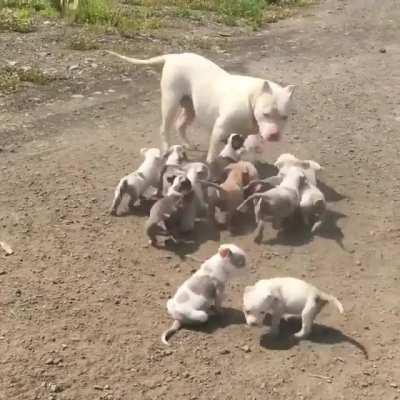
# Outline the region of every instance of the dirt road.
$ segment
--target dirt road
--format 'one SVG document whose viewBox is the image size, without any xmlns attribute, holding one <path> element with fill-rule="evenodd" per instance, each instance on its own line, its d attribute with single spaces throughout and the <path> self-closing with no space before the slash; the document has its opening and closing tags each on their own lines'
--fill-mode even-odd
<svg viewBox="0 0 400 400">
<path fill-rule="evenodd" d="M 328 0 L 298 16 L 268 27 L 258 35 L 229 42 L 225 53 L 207 54 L 230 70 L 261 76 L 284 83 L 296 83 L 295 104 L 284 143 L 271 149 L 270 163 L 281 149 L 319 162 L 326 168 L 320 176 L 332 210 L 328 229 L 311 241 L 298 234 L 278 239 L 274 231 L 268 230 L 265 244 L 255 246 L 250 235 L 231 238 L 224 233 L 222 239 L 242 246 L 251 256 L 250 274 L 228 287 L 227 317 L 209 324 L 203 331 L 183 330 L 173 337 L 169 350 L 160 344 L 160 333 L 170 322 L 165 309 L 166 300 L 198 264 L 169 252 L 148 248 L 142 232 L 144 216 L 112 218 L 107 214 L 117 180 L 139 163 L 138 148 L 158 144 L 159 108 L 158 73 L 129 65 L 93 51 L 94 62 L 75 52 L 64 57 L 73 74 L 73 63 L 80 62 L 81 74 L 43 89 L 32 88 L 0 99 L 0 239 L 11 244 L 15 254 L 0 259 L 0 400 L 56 399 L 167 399 L 378 399 L 392 400 L 400 398 L 399 282 L 400 99 L 400 11 L 397 0 Z M 284 338 L 274 342 L 260 336 L 260 330 L 245 328 L 240 311 L 242 287 L 263 277 L 289 275 L 304 278 L 342 299 L 346 315 L 340 316 L 333 307 L 326 307 L 319 317 L 311 338 L 297 345 Z M 42 55 L 33 42 L 11 34 L 2 36 L 2 54 L 11 59 L 24 59 L 30 51 Z M 208 239 L 193 250 L 196 257 L 205 258 L 217 250 L 218 243 Z M 131 55 L 150 55 L 145 42 L 132 45 Z M 85 64 L 96 63 L 96 80 L 87 81 Z M 117 73 L 103 64 L 127 69 Z M 49 56 L 55 68 L 62 59 Z M 33 35 L 52 35 L 50 30 Z"/>
</svg>

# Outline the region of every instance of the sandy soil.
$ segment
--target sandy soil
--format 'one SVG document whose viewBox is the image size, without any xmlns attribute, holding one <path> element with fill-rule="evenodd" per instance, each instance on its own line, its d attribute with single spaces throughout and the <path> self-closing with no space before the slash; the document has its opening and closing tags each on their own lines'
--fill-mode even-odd
<svg viewBox="0 0 400 400">
<path fill-rule="evenodd" d="M 63 31 L 53 25 L 28 35 L 0 34 L 0 52 L 4 60 L 15 60 L 24 65 L 33 61 L 62 73 L 65 78 L 44 87 L 28 86 L 15 94 L 0 97 L 0 239 L 9 243 L 16 253 L 0 257 L 0 400 L 66 399 L 186 399 L 377 399 L 400 399 L 399 336 L 399 218 L 400 44 L 399 40 L 400 10 L 396 0 L 328 0 L 298 16 L 268 27 L 257 35 L 231 38 L 224 43 L 223 51 L 199 50 L 230 70 L 297 84 L 295 103 L 284 142 L 271 148 L 270 163 L 281 150 L 317 160 L 326 168 L 320 177 L 331 206 L 329 226 L 314 240 L 298 233 L 278 238 L 273 230 L 268 230 L 264 244 L 255 246 L 249 234 L 232 238 L 223 232 L 222 241 L 234 241 L 251 254 L 250 273 L 229 286 L 226 316 L 197 331 L 183 330 L 173 337 L 171 349 L 162 346 L 158 336 L 170 323 L 164 304 L 175 289 L 199 264 L 172 252 L 147 247 L 142 214 L 113 219 L 107 213 L 118 178 L 139 164 L 139 147 L 158 145 L 159 107 L 159 74 L 149 69 L 126 65 L 100 51 L 74 52 L 57 46 Z M 295 345 L 285 334 L 276 342 L 260 335 L 260 330 L 246 328 L 240 311 L 242 287 L 261 278 L 288 275 L 304 278 L 342 300 L 346 313 L 341 317 L 333 307 L 326 307 L 319 316 L 310 339 Z M 106 39 L 102 48 L 124 46 L 129 54 L 141 56 L 174 50 L 161 42 Z M 198 245 L 188 251 L 203 260 L 216 251 L 218 243 L 208 238 L 204 227 L 200 229 Z"/>
</svg>

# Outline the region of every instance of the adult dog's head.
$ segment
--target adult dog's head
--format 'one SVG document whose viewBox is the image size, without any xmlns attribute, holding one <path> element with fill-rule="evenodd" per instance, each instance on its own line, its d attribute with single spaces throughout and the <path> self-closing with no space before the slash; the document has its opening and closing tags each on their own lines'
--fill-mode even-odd
<svg viewBox="0 0 400 400">
<path fill-rule="evenodd" d="M 255 94 L 252 99 L 251 104 L 253 111 L 254 118 L 257 124 L 260 135 L 266 140 L 271 141 L 276 141 L 280 140 L 281 134 L 288 116 L 290 101 L 296 86 L 290 85 L 283 87 L 271 81 L 265 81 L 262 89 Z"/>
</svg>

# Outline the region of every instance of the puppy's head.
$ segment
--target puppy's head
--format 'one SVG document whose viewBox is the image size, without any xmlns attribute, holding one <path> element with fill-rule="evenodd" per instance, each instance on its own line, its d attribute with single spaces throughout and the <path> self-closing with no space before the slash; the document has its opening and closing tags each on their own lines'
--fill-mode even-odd
<svg viewBox="0 0 400 400">
<path fill-rule="evenodd" d="M 301 161 L 293 155 L 289 153 L 284 153 L 280 155 L 276 161 L 275 160 L 274 166 L 280 169 L 286 165 L 294 165 L 299 162 Z"/>
<path fill-rule="evenodd" d="M 225 261 L 224 268 L 228 273 L 233 274 L 239 273 L 243 271 L 246 265 L 247 261 L 247 256 L 245 252 L 239 247 L 233 244 L 224 244 L 219 247 L 218 252 L 219 256 Z"/>
<path fill-rule="evenodd" d="M 160 149 L 156 148 L 141 148 L 140 152 L 142 156 L 146 159 L 162 160 L 162 157 Z"/>
<path fill-rule="evenodd" d="M 188 160 L 187 155 L 182 145 L 172 145 L 164 155 L 164 159 L 166 160 L 166 165 L 179 165 Z"/>
<path fill-rule="evenodd" d="M 238 150 L 243 147 L 244 142 L 245 140 L 244 136 L 241 135 L 236 133 L 234 133 L 230 135 L 228 139 L 228 144 L 230 144 L 233 150 Z"/>
<path fill-rule="evenodd" d="M 185 195 L 191 192 L 192 190 L 192 185 L 189 179 L 184 175 L 179 175 L 175 176 L 172 176 L 167 178 L 167 180 L 172 178 L 172 184 L 170 188 L 169 189 L 168 194 L 175 193 L 182 194 L 180 195 Z"/>
<path fill-rule="evenodd" d="M 243 300 L 243 310 L 245 317 L 247 325 L 252 326 L 262 326 L 266 317 L 267 313 L 271 311 L 274 307 L 274 306 L 278 301 L 278 297 L 271 291 L 261 287 L 257 284 L 253 286 L 247 286 L 244 291 Z"/>
<path fill-rule="evenodd" d="M 291 85 L 283 87 L 271 81 L 265 81 L 263 87 L 254 97 L 252 103 L 254 118 L 258 126 L 259 132 L 264 139 L 270 141 L 279 141 L 288 115 L 290 102 L 295 86 Z"/>
</svg>

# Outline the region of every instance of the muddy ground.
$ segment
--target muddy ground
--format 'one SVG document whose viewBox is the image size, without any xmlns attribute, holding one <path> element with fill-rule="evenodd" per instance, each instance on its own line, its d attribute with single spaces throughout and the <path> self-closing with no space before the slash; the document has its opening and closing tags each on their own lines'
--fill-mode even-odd
<svg viewBox="0 0 400 400">
<path fill-rule="evenodd" d="M 221 240 L 238 243 L 251 255 L 250 273 L 229 286 L 226 316 L 197 331 L 183 330 L 172 339 L 172 346 L 167 349 L 160 344 L 159 335 L 170 322 L 165 309 L 166 299 L 199 264 L 172 252 L 147 247 L 143 231 L 144 217 L 138 214 L 114 219 L 107 214 L 117 180 L 140 163 L 139 147 L 158 145 L 159 109 L 159 73 L 153 70 L 126 65 L 99 50 L 82 53 L 59 49 L 58 42 L 63 31 L 51 25 L 29 35 L 2 33 L 0 39 L 2 59 L 27 64 L 33 62 L 63 72 L 64 78 L 43 87 L 28 86 L 13 94 L 0 97 L 0 239 L 11 244 L 15 254 L 0 257 L 0 400 L 57 399 L 323 399 L 400 399 L 399 294 L 399 223 L 400 41 L 400 10 L 396 0 L 327 0 L 297 16 L 275 24 L 252 36 L 228 38 L 220 48 L 197 49 L 230 70 L 264 77 L 281 82 L 298 84 L 294 106 L 284 142 L 271 147 L 270 162 L 282 150 L 319 161 L 325 168 L 320 177 L 331 208 L 328 227 L 313 239 L 299 233 L 277 238 L 275 230 L 268 230 L 263 245 L 254 245 L 250 234 L 231 238 L 223 232 Z M 246 328 L 240 310 L 242 288 L 258 279 L 285 274 L 306 279 L 334 294 L 344 303 L 345 315 L 341 317 L 333 307 L 326 307 L 319 316 L 311 338 L 296 345 L 284 336 L 276 342 L 260 336 L 260 330 Z M 103 41 L 102 48 L 124 48 L 132 55 L 145 56 L 173 50 L 173 45 L 147 40 L 112 39 Z M 215 252 L 219 244 L 207 237 L 207 226 L 200 229 L 198 246 L 184 250 L 203 259 Z"/>
</svg>

